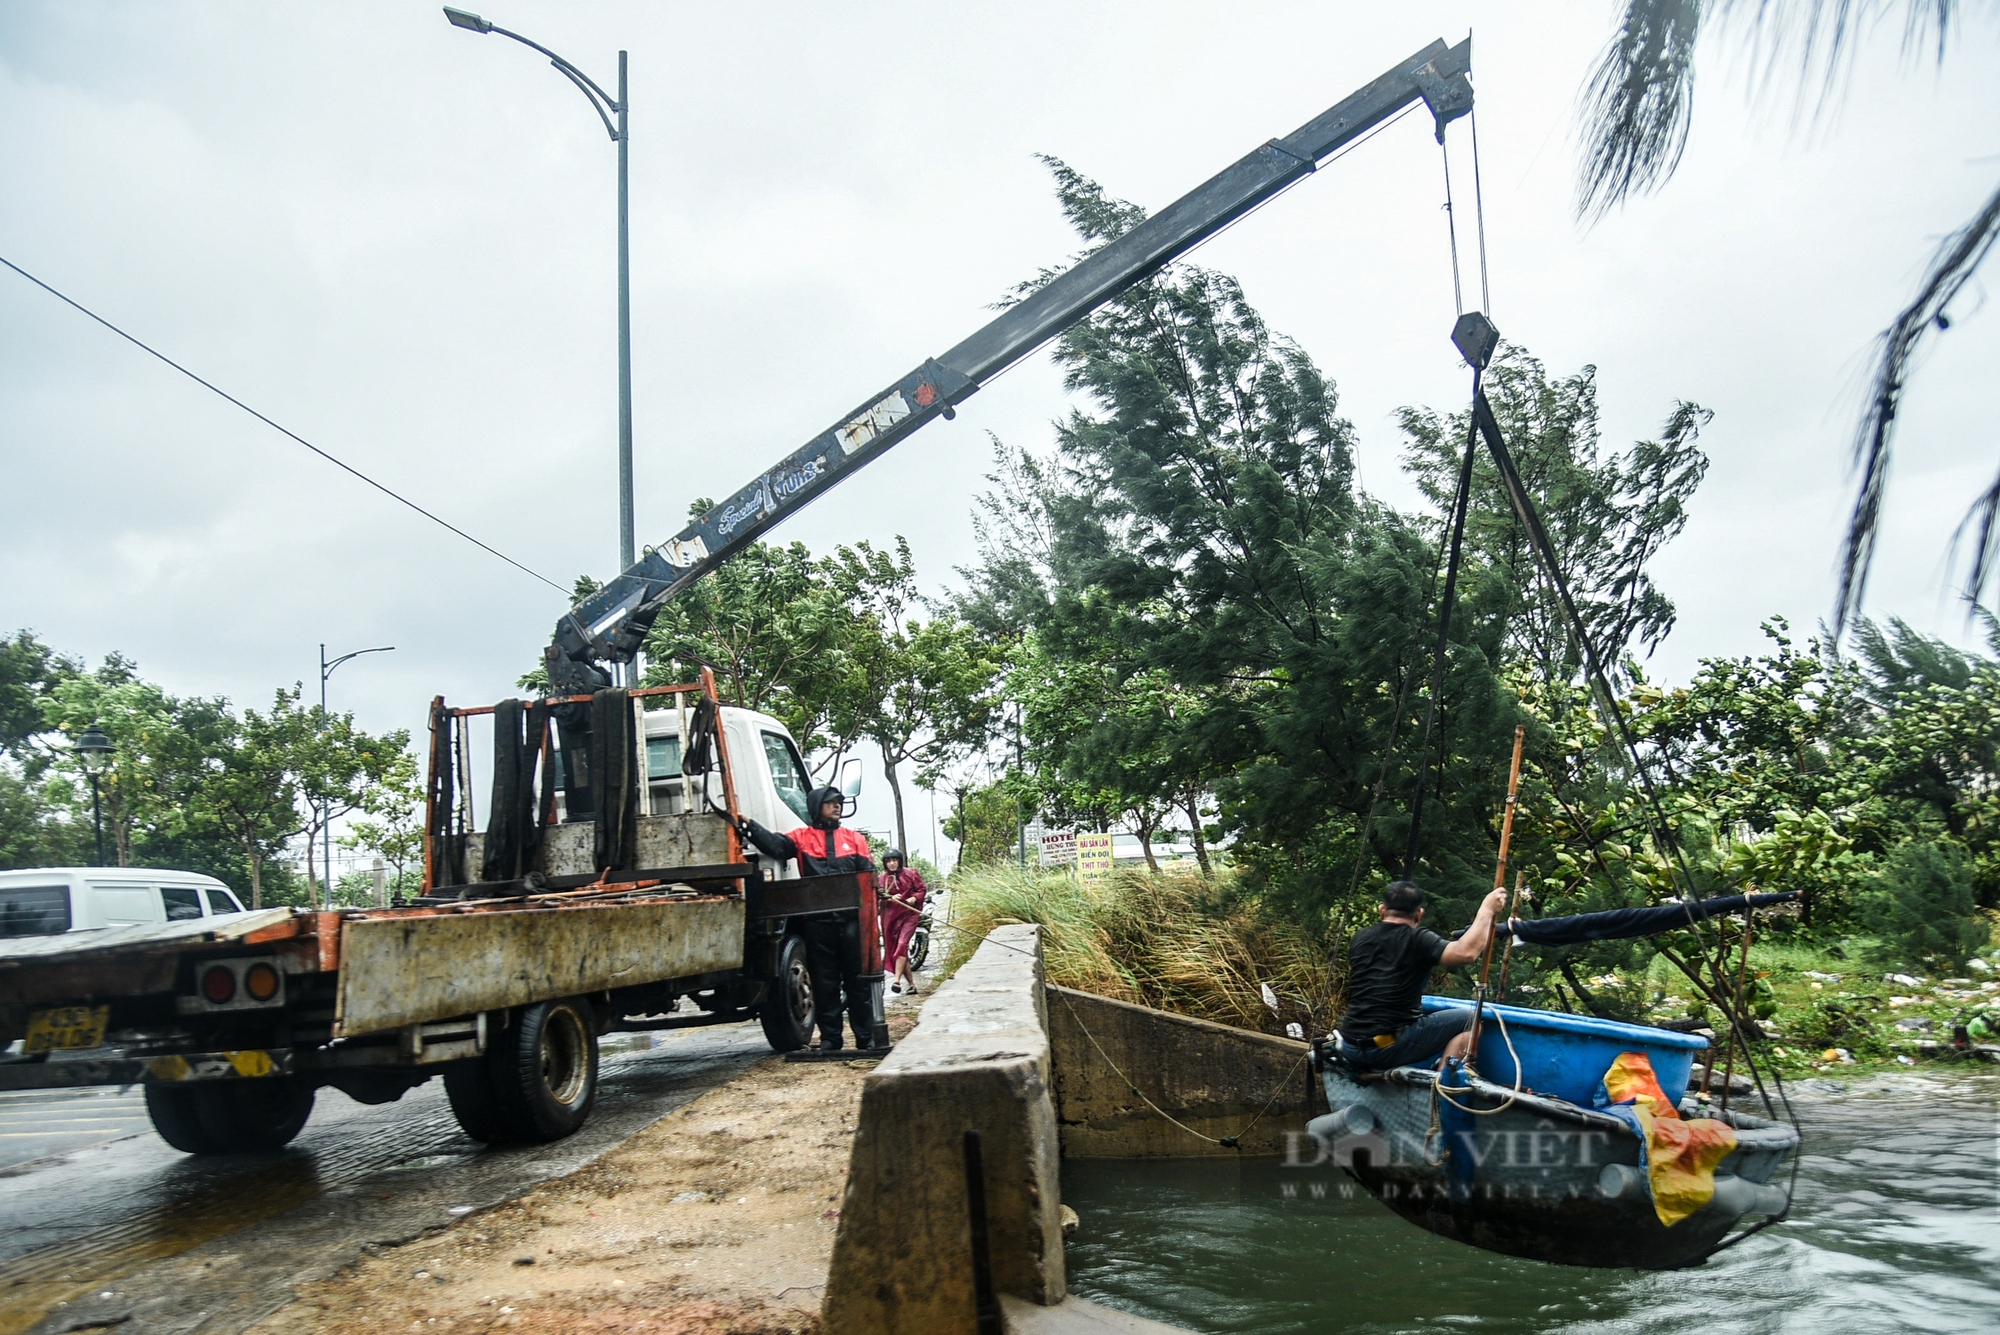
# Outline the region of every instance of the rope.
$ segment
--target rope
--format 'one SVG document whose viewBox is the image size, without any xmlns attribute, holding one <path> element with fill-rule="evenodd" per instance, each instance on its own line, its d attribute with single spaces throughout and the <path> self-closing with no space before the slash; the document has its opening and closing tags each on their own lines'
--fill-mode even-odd
<svg viewBox="0 0 2000 1335">
<path fill-rule="evenodd" d="M 1296 1072 L 1310 1058 L 1310 1048 L 1294 1063 L 1267 1102 L 1240 1130 L 1231 1135 L 1216 1137 L 1188 1126 L 1160 1107 L 1112 1060 L 1077 1012 L 1069 998 L 1060 991 L 1056 993 L 1072 1019 L 1104 1062 L 1149 1109 L 1179 1129 L 1202 1140 L 1228 1148 L 1241 1150 L 1240 1141 L 1258 1124 L 1283 1095 Z M 990 932 L 977 938 L 977 944 L 990 944 L 1031 957 L 1036 953 L 1008 943 L 993 940 Z"/>
<path fill-rule="evenodd" d="M 1492 1013 L 1499 1027 L 1505 1045 L 1516 1067 L 1516 1079 L 1507 1098 L 1492 1109 L 1480 1109 L 1461 1104 L 1444 1092 L 1441 1076 L 1432 1082 L 1434 1095 L 1462 1111 L 1475 1116 L 1494 1115 L 1512 1106 L 1520 1094 L 1525 1091 L 1522 1079 L 1520 1060 L 1506 1028 L 1504 1017 L 1496 1008 Z M 1472 1059 L 1476 1054 L 1468 1054 L 1465 1067 L 1469 1074 L 1477 1074 Z"/>
<path fill-rule="evenodd" d="M 1452 274 L 1454 290 L 1455 317 L 1464 315 L 1458 249 L 1456 240 L 1455 215 L 1452 195 L 1448 145 L 1442 136 L 1439 140 L 1443 165 L 1445 196 L 1444 210 L 1447 215 Z"/>
<path fill-rule="evenodd" d="M 1232 1135 L 1220 1137 L 1213 1136 L 1188 1126 L 1157 1105 L 1109 1056 L 1078 1014 L 1067 996 L 1057 993 L 1072 1019 L 1107 1065 L 1148 1108 L 1179 1129 L 1205 1141 L 1226 1147 L 1241 1150 L 1240 1141 L 1264 1116 L 1282 1095 L 1296 1071 L 1310 1057 L 1310 1049 L 1288 1071 L 1271 1098 L 1241 1130 Z"/>
<path fill-rule="evenodd" d="M 1472 147 L 1475 188 L 1475 213 L 1477 230 L 1481 288 L 1482 312 L 1491 320 L 1492 312 L 1488 282 L 1487 251 L 1483 216 L 1483 195 L 1481 184 L 1480 161 L 1475 107 L 1469 116 Z"/>
</svg>

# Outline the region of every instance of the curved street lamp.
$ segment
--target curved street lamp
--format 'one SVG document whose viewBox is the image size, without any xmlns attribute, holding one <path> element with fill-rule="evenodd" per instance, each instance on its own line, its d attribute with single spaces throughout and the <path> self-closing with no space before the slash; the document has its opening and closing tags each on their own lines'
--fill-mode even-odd
<svg viewBox="0 0 2000 1335">
<path fill-rule="evenodd" d="M 541 53 L 583 92 L 618 147 L 618 276 L 620 401 L 619 406 L 620 570 L 628 569 L 637 561 L 634 534 L 629 269 L 629 235 L 627 51 L 619 51 L 618 95 L 614 98 L 565 59 L 532 40 L 498 26 L 476 14 L 446 6 L 443 12 L 453 26 L 475 33 L 504 35 Z"/>
<path fill-rule="evenodd" d="M 325 643 L 320 643 L 320 672 L 321 702 L 320 726 L 323 730 L 328 715 L 327 682 L 332 672 L 345 662 L 366 654 L 394 651 L 394 645 L 354 651 L 329 660 L 325 656 Z M 322 816 L 323 894 L 327 896 L 329 904 L 332 886 L 331 878 L 330 825 L 326 823 L 325 816 L 331 804 L 322 802 L 321 806 Z"/>
<path fill-rule="evenodd" d="M 102 831 L 100 776 L 108 769 L 115 749 L 112 740 L 93 722 L 78 738 L 74 745 L 79 764 L 92 782 L 96 856 L 95 865 L 101 867 L 105 865 Z"/>
</svg>

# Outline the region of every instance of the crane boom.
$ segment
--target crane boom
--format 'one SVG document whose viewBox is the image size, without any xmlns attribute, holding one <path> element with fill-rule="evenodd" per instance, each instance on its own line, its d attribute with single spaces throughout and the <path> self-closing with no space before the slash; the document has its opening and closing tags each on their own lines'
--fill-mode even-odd
<svg viewBox="0 0 2000 1335">
<path fill-rule="evenodd" d="M 609 684 L 600 662 L 631 662 L 664 605 L 770 528 L 937 417 L 953 417 L 955 407 L 995 376 L 1100 307 L 1317 169 L 1326 158 L 1421 99 L 1435 117 L 1440 141 L 1447 122 L 1471 110 L 1470 37 L 1454 47 L 1437 40 L 1283 138 L 1269 141 L 1122 236 L 1095 251 L 940 356 L 926 361 L 697 519 L 564 615 L 545 654 L 552 694 L 573 694 Z"/>
</svg>

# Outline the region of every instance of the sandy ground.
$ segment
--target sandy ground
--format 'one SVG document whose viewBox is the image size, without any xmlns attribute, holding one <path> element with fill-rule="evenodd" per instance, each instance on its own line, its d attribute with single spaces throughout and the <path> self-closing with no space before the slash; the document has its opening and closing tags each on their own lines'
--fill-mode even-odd
<svg viewBox="0 0 2000 1335">
<path fill-rule="evenodd" d="M 775 1056 L 642 1131 L 593 1165 L 401 1247 L 383 1249 L 326 1281 L 300 1287 L 298 1300 L 250 1329 L 257 1335 L 370 1335 L 402 1331 L 647 1332 L 651 1335 L 712 1335 L 815 1331 L 867 1062 L 786 1063 Z M 915 1021 L 915 1006 L 891 999 L 891 1037 L 900 1037 Z"/>
</svg>

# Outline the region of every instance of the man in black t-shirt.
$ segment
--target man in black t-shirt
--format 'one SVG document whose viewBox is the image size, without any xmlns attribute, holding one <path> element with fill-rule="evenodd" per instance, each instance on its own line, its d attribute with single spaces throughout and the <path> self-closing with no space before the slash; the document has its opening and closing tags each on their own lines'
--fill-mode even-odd
<svg viewBox="0 0 2000 1335">
<path fill-rule="evenodd" d="M 1440 1054 L 1462 1058 L 1470 1046 L 1471 1008 L 1453 1008 L 1424 1015 L 1420 1004 L 1426 979 L 1436 967 L 1454 967 L 1479 959 L 1493 930 L 1494 918 L 1505 907 L 1505 891 L 1495 889 L 1483 902 L 1472 926 L 1454 942 L 1421 927 L 1426 896 L 1412 881 L 1398 881 L 1387 887 L 1380 910 L 1381 922 L 1357 932 L 1350 945 L 1347 1008 L 1338 1025 L 1343 1055 L 1350 1066 L 1371 1071 L 1425 1062 Z"/>
</svg>

